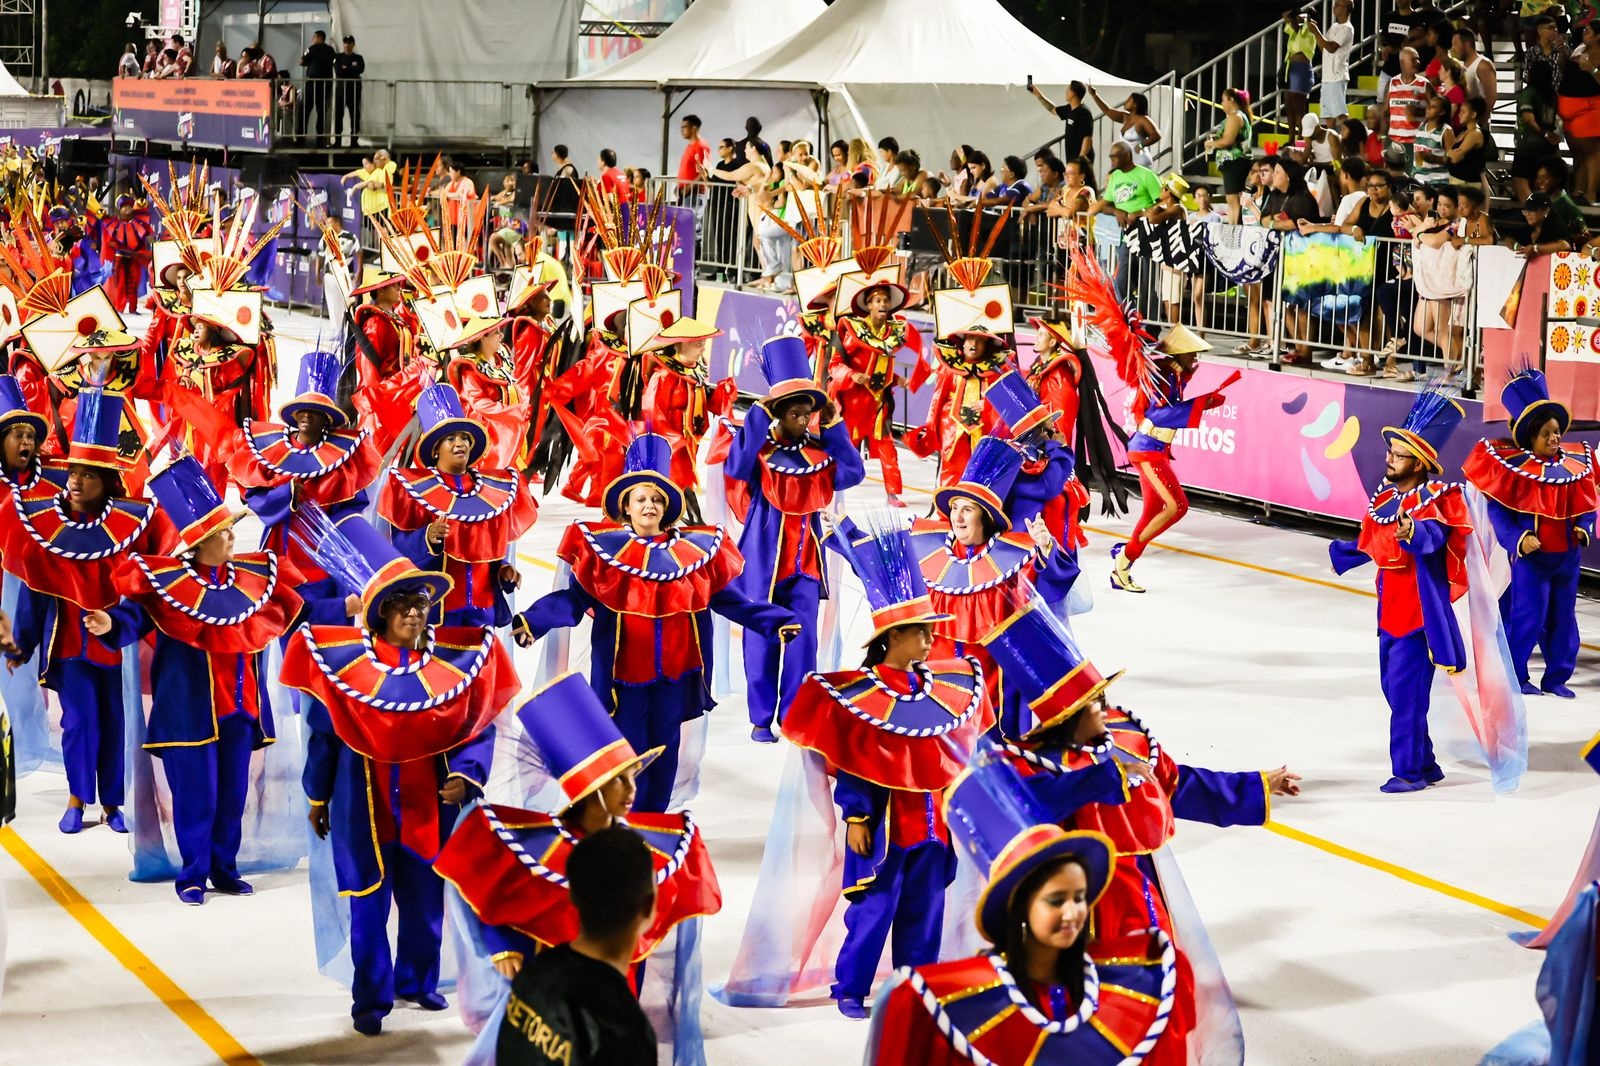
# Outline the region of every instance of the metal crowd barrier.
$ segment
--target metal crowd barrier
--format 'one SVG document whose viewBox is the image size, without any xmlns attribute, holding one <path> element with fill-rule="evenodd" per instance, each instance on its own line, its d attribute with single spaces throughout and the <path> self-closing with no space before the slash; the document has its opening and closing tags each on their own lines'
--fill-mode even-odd
<svg viewBox="0 0 1600 1066">
<path fill-rule="evenodd" d="M 295 102 L 284 103 L 280 88 L 274 93 L 273 120 L 274 144 L 281 147 L 319 147 L 319 141 L 335 137 L 336 109 L 344 109 L 343 138 L 359 137 L 365 144 L 393 148 L 397 140 L 443 146 L 489 142 L 528 149 L 532 142 L 531 108 L 527 104 L 529 85 L 486 81 L 327 79 L 295 78 Z M 353 124 L 350 112 L 352 103 L 356 117 Z"/>
</svg>

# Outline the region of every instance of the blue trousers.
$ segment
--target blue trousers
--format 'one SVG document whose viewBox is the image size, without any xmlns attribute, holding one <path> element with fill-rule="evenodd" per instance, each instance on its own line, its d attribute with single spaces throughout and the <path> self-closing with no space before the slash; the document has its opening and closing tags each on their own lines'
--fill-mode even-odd
<svg viewBox="0 0 1600 1066">
<path fill-rule="evenodd" d="M 663 752 L 637 777 L 634 809 L 643 812 L 660 813 L 668 809 L 678 768 L 681 728 L 684 721 L 697 717 L 701 707 L 701 671 L 694 671 L 675 681 L 659 681 L 637 686 L 617 684 L 611 688 L 615 702 L 614 723 L 638 755 L 660 746 Z"/>
<path fill-rule="evenodd" d="M 797 636 L 787 645 L 746 627 L 743 634 L 743 650 L 747 684 L 747 708 L 752 725 L 770 728 L 780 708 L 786 708 L 807 675 L 816 669 L 818 644 L 817 624 L 821 590 L 820 582 L 806 577 L 792 577 L 779 583 L 774 590 L 772 602 L 790 609 L 801 628 Z"/>
<path fill-rule="evenodd" d="M 1430 655 L 1425 633 L 1422 629 L 1404 637 L 1395 637 L 1379 632 L 1380 682 L 1391 711 L 1390 734 L 1390 757 L 1393 776 L 1409 781 L 1420 781 L 1439 770 L 1428 731 L 1427 717 L 1435 668 Z"/>
<path fill-rule="evenodd" d="M 378 888 L 363 896 L 350 897 L 351 949 L 354 974 L 352 1017 L 367 1013 L 389 1014 L 397 994 L 409 998 L 436 991 L 439 978 L 444 899 L 442 879 L 434 872 L 432 865 L 398 843 L 383 844 L 380 853 L 385 875 Z M 392 950 L 388 930 L 391 900 L 398 908 L 398 943 Z"/>
<path fill-rule="evenodd" d="M 70 794 L 88 805 L 98 800 L 103 806 L 120 807 L 124 801 L 124 737 L 125 717 L 121 667 L 101 667 L 78 659 L 52 663 L 51 673 L 62 710 L 62 753 Z"/>
<path fill-rule="evenodd" d="M 894 967 L 929 965 L 939 958 L 946 889 L 954 876 L 953 854 L 948 844 L 930 842 L 905 850 L 891 846 L 877 876 L 849 905 L 844 916 L 847 932 L 836 962 L 833 998 L 868 998 L 886 942 L 892 937 L 891 958 Z"/>
<path fill-rule="evenodd" d="M 1512 582 L 1500 602 L 1509 648 L 1520 682 L 1529 681 L 1529 658 L 1536 644 L 1542 650 L 1545 666 L 1541 686 L 1546 689 L 1569 680 L 1574 672 L 1580 641 L 1575 609 L 1580 573 L 1580 551 L 1575 547 L 1563 552 L 1538 552 L 1514 560 L 1512 564 Z"/>
<path fill-rule="evenodd" d="M 176 880 L 176 888 L 203 887 L 208 879 L 238 880 L 237 858 L 242 836 L 242 820 L 247 798 L 254 731 L 252 719 L 245 712 L 236 712 L 218 720 L 219 737 L 215 742 L 192 746 L 153 749 L 161 758 L 172 794 L 174 827 L 183 866 Z"/>
</svg>

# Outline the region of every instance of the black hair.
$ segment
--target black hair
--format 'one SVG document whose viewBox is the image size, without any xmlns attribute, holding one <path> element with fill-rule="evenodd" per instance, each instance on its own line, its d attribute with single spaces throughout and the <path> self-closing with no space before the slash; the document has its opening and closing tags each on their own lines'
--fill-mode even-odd
<svg viewBox="0 0 1600 1066">
<path fill-rule="evenodd" d="M 866 188 L 869 183 L 867 175 L 863 170 L 857 170 L 851 174 L 851 181 L 854 188 Z"/>
<path fill-rule="evenodd" d="M 1570 170 L 1565 160 L 1557 155 L 1550 155 L 1540 160 L 1536 167 L 1536 174 L 1538 169 L 1542 169 L 1548 172 L 1559 189 L 1566 189 L 1570 176 Z"/>
<path fill-rule="evenodd" d="M 686 124 L 698 129 L 702 126 L 702 122 L 699 116 L 694 114 L 686 114 L 681 121 Z"/>
<path fill-rule="evenodd" d="M 784 155 L 787 156 L 792 149 L 794 142 L 787 140 L 779 140 L 779 146 Z"/>
<path fill-rule="evenodd" d="M 899 150 L 899 145 L 897 140 L 893 137 L 884 137 L 877 142 L 877 148 L 884 151 L 898 154 Z"/>
<path fill-rule="evenodd" d="M 1003 165 L 1019 180 L 1026 178 L 1028 172 L 1027 165 L 1020 157 L 1013 155 L 1004 156 Z"/>
<path fill-rule="evenodd" d="M 569 157 L 569 147 L 565 144 L 555 144 L 552 150 L 554 155 L 559 158 L 565 159 Z"/>
<path fill-rule="evenodd" d="M 1357 156 L 1345 156 L 1339 162 L 1340 170 L 1354 180 L 1358 185 L 1363 183 L 1368 173 L 1368 168 L 1365 160 Z"/>
<path fill-rule="evenodd" d="M 1533 22 L 1533 27 L 1535 31 L 1548 26 L 1559 28 L 1559 23 L 1554 17 L 1547 14 L 1543 14 L 1536 17 Z"/>
<path fill-rule="evenodd" d="M 725 137 L 719 140 L 719 147 L 725 146 L 731 149 L 736 148 L 736 142 L 731 138 Z"/>
<path fill-rule="evenodd" d="M 607 148 L 600 150 L 599 158 L 603 165 L 607 167 L 615 167 L 617 164 L 617 157 L 614 149 Z"/>
<path fill-rule="evenodd" d="M 1458 201 L 1469 201 L 1478 208 L 1482 208 L 1486 202 L 1486 198 L 1481 188 L 1476 186 L 1457 186 L 1455 190 L 1457 194 Z"/>
<path fill-rule="evenodd" d="M 1469 46 L 1476 47 L 1477 39 L 1475 32 L 1470 27 L 1464 26 L 1459 26 L 1454 29 L 1454 35 L 1461 38 L 1466 41 Z"/>
<path fill-rule="evenodd" d="M 571 900 L 578 913 L 580 928 L 584 935 L 604 937 L 627 930 L 647 909 L 655 894 L 654 869 L 649 849 L 637 833 L 624 827 L 612 826 L 580 839 L 567 858 L 566 872 Z"/>
<path fill-rule="evenodd" d="M 1047 155 L 1040 162 L 1041 172 L 1040 176 L 1043 181 L 1043 170 L 1048 168 L 1064 178 L 1065 172 L 1065 162 L 1052 155 Z M 1082 172 L 1087 176 L 1089 172 L 1087 162 L 1080 158 L 1074 160 L 1080 163 Z"/>
<path fill-rule="evenodd" d="M 993 176 L 993 169 L 992 164 L 987 154 L 980 150 L 975 150 L 965 157 L 968 164 L 977 164 L 981 170 L 979 177 L 981 181 Z"/>
<path fill-rule="evenodd" d="M 1041 886 L 1067 865 L 1078 865 L 1087 875 L 1087 869 L 1076 855 L 1068 855 L 1041 865 L 1024 878 L 1013 893 L 1007 911 L 1002 943 L 998 945 L 1013 971 L 1020 970 L 1026 957 L 1028 911 Z M 1069 1003 L 1080 1003 L 1083 997 L 1084 963 L 1085 945 L 1088 939 L 1090 923 L 1086 920 L 1075 943 L 1058 954 L 1055 982 L 1065 987 Z"/>
<path fill-rule="evenodd" d="M 1149 111 L 1149 105 L 1147 96 L 1142 93 L 1134 92 L 1129 94 L 1128 100 L 1131 105 L 1131 109 L 1135 115 L 1144 116 L 1148 115 Z"/>
<path fill-rule="evenodd" d="M 867 645 L 862 665 L 862 669 L 870 669 L 882 664 L 887 657 L 890 638 L 893 633 L 904 626 L 892 626 L 876 637 Z M 907 625 L 917 625 L 932 628 L 928 623 L 908 623 Z"/>
<path fill-rule="evenodd" d="M 848 142 L 842 139 L 838 139 L 830 143 L 829 147 L 830 153 L 837 148 L 848 160 L 849 147 Z"/>
<path fill-rule="evenodd" d="M 1068 88 L 1069 93 L 1081 100 L 1087 95 L 1088 90 L 1084 83 L 1078 80 L 1074 80 L 1069 83 Z"/>
<path fill-rule="evenodd" d="M 916 152 L 908 149 L 898 152 L 894 161 L 896 165 L 901 165 L 908 166 L 915 170 L 921 170 L 920 158 Z"/>
<path fill-rule="evenodd" d="M 807 395 L 803 393 L 798 393 L 792 396 L 786 396 L 781 399 L 774 400 L 768 410 L 772 412 L 772 420 L 775 422 L 783 418 L 783 413 L 788 410 L 790 406 L 804 400 L 811 404 L 811 410 L 816 411 L 816 397 Z"/>
<path fill-rule="evenodd" d="M 745 128 L 748 135 L 754 137 L 760 133 L 762 129 L 762 124 L 758 118 L 754 116 L 749 116 L 745 123 Z"/>
</svg>

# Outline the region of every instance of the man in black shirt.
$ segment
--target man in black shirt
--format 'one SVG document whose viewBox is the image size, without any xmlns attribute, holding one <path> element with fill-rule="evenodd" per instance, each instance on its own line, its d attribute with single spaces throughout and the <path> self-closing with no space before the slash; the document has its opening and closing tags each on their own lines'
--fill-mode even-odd
<svg viewBox="0 0 1600 1066">
<path fill-rule="evenodd" d="M 1094 157 L 1093 139 L 1094 117 L 1083 101 L 1088 89 L 1081 81 L 1072 81 L 1068 87 L 1065 102 L 1061 105 L 1054 105 L 1045 96 L 1036 84 L 1029 87 L 1031 92 L 1043 106 L 1065 122 L 1067 127 L 1061 157 L 1068 162 L 1079 157 L 1092 164 Z"/>
<path fill-rule="evenodd" d="M 570 895 L 578 914 L 580 933 L 574 941 L 538 954 L 520 970 L 513 983 L 497 1042 L 496 1061 L 502 1066 L 544 1066 L 555 1061 L 572 1066 L 653 1066 L 657 1063 L 656 1036 L 629 984 L 628 972 L 641 935 L 655 918 L 656 897 L 653 862 L 644 840 L 631 830 L 612 826 L 580 840 L 570 854 L 566 870 Z"/>
<path fill-rule="evenodd" d="M 312 42 L 299 60 L 299 65 L 305 68 L 305 79 L 304 106 L 300 113 L 299 134 L 304 135 L 309 114 L 314 111 L 316 115 L 316 132 L 319 145 L 324 142 L 327 134 L 327 117 L 328 105 L 332 95 L 332 82 L 337 54 L 326 41 L 326 34 L 320 30 L 313 33 Z"/>
<path fill-rule="evenodd" d="M 746 147 L 752 145 L 770 167 L 773 162 L 773 158 L 770 146 L 761 138 L 762 124 L 759 119 L 754 116 L 749 116 L 745 124 L 746 136 L 736 143 L 735 156 L 742 164 L 746 157 Z"/>
<path fill-rule="evenodd" d="M 361 107 L 362 79 L 365 69 L 364 57 L 355 50 L 355 37 L 346 34 L 342 41 L 343 50 L 334 57 L 332 63 L 336 86 L 334 126 L 334 145 L 338 147 L 342 139 L 346 110 L 350 115 L 350 143 L 353 148 L 358 140 L 361 121 Z"/>
</svg>

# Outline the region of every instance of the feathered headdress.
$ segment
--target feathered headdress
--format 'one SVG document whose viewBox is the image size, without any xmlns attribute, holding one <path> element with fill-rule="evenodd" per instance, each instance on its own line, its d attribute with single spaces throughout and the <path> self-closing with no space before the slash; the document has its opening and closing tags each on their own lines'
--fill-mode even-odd
<svg viewBox="0 0 1600 1066">
<path fill-rule="evenodd" d="M 478 259 L 475 249 L 490 204 L 487 192 L 474 203 L 460 211 L 453 222 L 447 221 L 441 228 L 439 241 L 425 264 L 437 284 L 455 290 L 477 272 Z"/>
<path fill-rule="evenodd" d="M 258 215 L 259 197 L 249 197 L 247 204 L 234 213 L 225 226 L 219 208 L 214 212 L 213 231 L 217 236 L 217 252 L 204 265 L 204 273 L 214 293 L 222 293 L 237 286 L 258 254 L 279 234 L 288 216 L 274 223 L 258 237 L 252 238 L 252 232 Z"/>
<path fill-rule="evenodd" d="M 9 231 L 0 231 L 0 282 L 14 294 L 24 318 L 63 313 L 72 296 L 71 262 L 69 257 L 56 254 L 44 233 L 38 218 L 30 212 L 13 214 Z"/>
<path fill-rule="evenodd" d="M 420 171 L 420 164 L 408 164 L 401 170 L 401 179 L 398 185 L 391 183 L 387 189 L 390 206 L 387 216 L 394 229 L 402 235 L 409 235 L 423 229 L 428 209 L 428 199 L 436 176 L 442 164 L 442 157 L 437 155 L 425 174 Z"/>
<path fill-rule="evenodd" d="M 1086 325 L 1092 330 L 1090 348 L 1112 359 L 1120 379 L 1131 388 L 1142 390 L 1148 397 L 1159 397 L 1164 376 L 1159 369 L 1159 354 L 1156 349 L 1157 341 L 1146 325 L 1135 303 L 1119 300 L 1111 279 L 1094 254 L 1079 242 L 1075 226 L 1068 228 L 1068 242 L 1073 251 L 1068 260 L 1067 292 L 1070 302 L 1084 309 Z M 1097 345 L 1092 338 L 1096 335 L 1100 338 Z"/>
<path fill-rule="evenodd" d="M 942 234 L 932 212 L 924 205 L 922 210 L 931 231 L 939 243 L 939 250 L 953 279 L 967 292 L 973 293 L 985 282 L 993 267 L 990 255 L 1001 231 L 1012 214 L 1014 204 L 1008 203 L 991 228 L 986 240 L 982 238 L 983 211 L 974 210 L 969 234 L 964 243 L 953 209 L 947 201 L 945 207 L 948 230 Z"/>
<path fill-rule="evenodd" d="M 670 261 L 674 250 L 670 230 L 663 231 L 661 224 L 665 208 L 665 186 L 659 187 L 654 200 L 645 206 L 644 219 L 640 219 L 636 205 L 620 202 L 614 194 L 606 193 L 594 179 L 584 179 L 583 204 L 604 247 L 602 258 L 615 281 L 633 281 L 645 263 L 653 263 L 670 273 Z"/>
<path fill-rule="evenodd" d="M 191 242 L 201 237 L 207 221 L 207 188 L 209 176 L 209 164 L 196 164 L 191 162 L 188 174 L 180 180 L 175 166 L 169 162 L 169 196 L 163 196 L 158 188 L 142 173 L 138 175 L 150 202 L 161 212 L 163 226 L 169 239 Z"/>
<path fill-rule="evenodd" d="M 844 196 L 835 196 L 831 215 L 825 213 L 820 190 L 812 189 L 812 211 L 807 211 L 804 194 L 795 192 L 793 202 L 799 212 L 801 225 L 798 229 L 763 205 L 762 212 L 796 241 L 798 250 L 812 268 L 824 268 L 837 261 L 844 246 L 843 226 L 844 210 L 847 200 Z M 881 265 L 881 258 L 876 265 Z"/>
<path fill-rule="evenodd" d="M 1455 378 L 1436 373 L 1428 379 L 1417 395 L 1406 417 L 1399 426 L 1384 427 L 1381 434 L 1386 441 L 1397 442 L 1437 473 L 1444 470 L 1439 456 L 1446 442 L 1465 417 L 1465 413 L 1455 398 L 1460 390 Z"/>
</svg>

